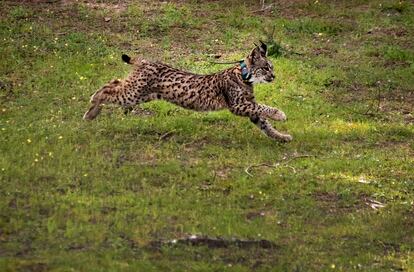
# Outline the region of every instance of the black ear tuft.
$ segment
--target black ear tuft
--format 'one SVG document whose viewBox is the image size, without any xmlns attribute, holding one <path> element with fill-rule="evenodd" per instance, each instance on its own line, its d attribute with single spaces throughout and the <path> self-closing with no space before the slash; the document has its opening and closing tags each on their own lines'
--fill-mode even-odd
<svg viewBox="0 0 414 272">
<path fill-rule="evenodd" d="M 259 40 L 261 44 L 260 46 L 260 50 L 262 54 L 262 56 L 266 56 L 267 50 L 267 45 L 263 42 L 260 40 Z"/>
<path fill-rule="evenodd" d="M 132 59 L 127 55 L 125 54 L 122 55 L 122 60 L 127 63 L 130 64 L 131 64 L 130 60 Z"/>
</svg>

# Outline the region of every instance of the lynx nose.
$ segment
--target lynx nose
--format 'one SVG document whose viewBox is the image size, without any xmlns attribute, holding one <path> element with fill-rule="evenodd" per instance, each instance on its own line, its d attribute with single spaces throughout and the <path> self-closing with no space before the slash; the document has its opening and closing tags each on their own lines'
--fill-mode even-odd
<svg viewBox="0 0 414 272">
<path fill-rule="evenodd" d="M 266 81 L 271 82 L 275 79 L 275 77 L 273 74 L 269 76 L 266 80 Z"/>
</svg>

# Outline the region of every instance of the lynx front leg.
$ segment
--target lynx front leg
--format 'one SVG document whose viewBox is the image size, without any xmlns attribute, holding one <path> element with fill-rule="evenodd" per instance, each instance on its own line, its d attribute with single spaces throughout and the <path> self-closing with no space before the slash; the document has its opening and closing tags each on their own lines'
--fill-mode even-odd
<svg viewBox="0 0 414 272">
<path fill-rule="evenodd" d="M 276 121 L 284 121 L 287 119 L 285 113 L 277 109 L 264 105 L 263 105 L 248 101 L 244 101 L 243 103 L 236 103 L 232 105 L 231 106 L 230 110 L 234 113 L 238 115 L 251 117 L 252 116 L 259 116 L 265 118 L 269 118 Z"/>
<path fill-rule="evenodd" d="M 260 117 L 250 117 L 251 122 L 252 122 L 258 127 L 262 130 L 262 132 L 268 136 L 268 137 L 286 142 L 288 142 L 292 140 L 293 139 L 291 135 L 281 133 L 274 129 L 270 123 L 265 119 Z"/>
<path fill-rule="evenodd" d="M 254 123 L 268 136 L 275 139 L 287 142 L 292 140 L 292 136 L 285 134 L 281 133 L 274 129 L 270 123 L 266 120 L 266 116 L 267 117 L 278 120 L 286 119 L 284 113 L 278 110 L 252 102 L 244 101 L 246 102 L 235 104 L 230 105 L 230 109 L 234 114 L 242 116 L 247 116 Z"/>
<path fill-rule="evenodd" d="M 286 121 L 287 119 L 286 114 L 282 111 L 278 109 L 274 108 L 264 105 L 259 105 L 263 110 L 263 115 L 273 120 L 278 121 Z"/>
</svg>

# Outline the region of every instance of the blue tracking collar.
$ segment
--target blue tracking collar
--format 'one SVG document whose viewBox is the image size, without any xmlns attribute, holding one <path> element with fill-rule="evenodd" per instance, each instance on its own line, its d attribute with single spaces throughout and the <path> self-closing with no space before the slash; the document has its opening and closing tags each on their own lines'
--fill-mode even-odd
<svg viewBox="0 0 414 272">
<path fill-rule="evenodd" d="M 249 83 L 250 83 L 249 80 L 252 76 L 250 73 L 249 69 L 248 69 L 246 64 L 244 60 L 243 59 L 239 61 L 241 70 L 241 75 L 244 82 Z"/>
</svg>

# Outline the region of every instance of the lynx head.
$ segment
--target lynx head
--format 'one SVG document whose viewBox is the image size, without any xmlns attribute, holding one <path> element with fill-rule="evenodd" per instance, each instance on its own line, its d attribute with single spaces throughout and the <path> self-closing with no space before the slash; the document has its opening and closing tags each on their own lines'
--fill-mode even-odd
<svg viewBox="0 0 414 272">
<path fill-rule="evenodd" d="M 272 63 L 266 58 L 267 52 L 267 45 L 260 40 L 260 45 L 255 47 L 246 59 L 249 64 L 249 68 L 251 76 L 250 81 L 251 83 L 255 83 L 270 82 L 274 80 L 275 76 L 274 77 L 273 67 Z"/>
</svg>

